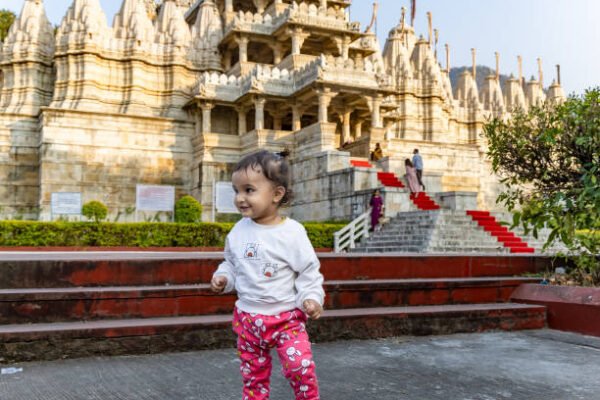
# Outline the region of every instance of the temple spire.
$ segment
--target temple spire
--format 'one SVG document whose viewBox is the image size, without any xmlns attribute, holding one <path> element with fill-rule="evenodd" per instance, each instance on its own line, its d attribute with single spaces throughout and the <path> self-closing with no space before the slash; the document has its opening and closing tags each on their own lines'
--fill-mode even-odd
<svg viewBox="0 0 600 400">
<path fill-rule="evenodd" d="M 445 45 L 446 55 L 446 71 L 449 75 L 450 71 L 450 46 L 447 42 Z"/>
<path fill-rule="evenodd" d="M 376 0 L 373 4 L 373 6 L 372 17 L 369 25 L 366 29 L 364 33 L 369 33 L 373 27 L 375 25 L 376 25 L 378 9 L 378 3 Z"/>
<path fill-rule="evenodd" d="M 124 0 L 119 11 L 115 16 L 113 22 L 113 29 L 115 33 L 115 37 L 123 39 L 136 39 L 146 41 L 152 41 L 153 39 L 154 30 L 151 19 L 148 15 L 146 6 L 139 0 Z"/>
<path fill-rule="evenodd" d="M 401 11 L 401 26 L 403 33 L 405 29 L 406 19 L 406 11 L 407 11 L 406 7 L 402 6 Z"/>
<path fill-rule="evenodd" d="M 521 55 L 519 55 L 517 56 L 518 64 L 518 79 L 520 84 L 523 85 L 523 72 L 522 59 Z"/>
<path fill-rule="evenodd" d="M 472 59 L 472 73 L 473 79 L 477 80 L 476 79 L 477 72 L 476 65 L 476 49 L 474 48 L 471 49 Z"/>
<path fill-rule="evenodd" d="M 495 52 L 496 65 L 496 69 L 495 73 L 496 79 L 497 80 L 499 81 L 500 77 L 499 67 L 499 63 L 500 57 L 499 52 Z"/>
<path fill-rule="evenodd" d="M 411 0 L 411 26 L 414 27 L 414 23 L 416 15 L 416 0 Z"/>
<path fill-rule="evenodd" d="M 432 47 L 433 42 L 432 25 L 432 14 L 431 12 L 427 12 L 428 26 L 428 42 L 430 47 Z"/>
<path fill-rule="evenodd" d="M 434 56 L 437 62 L 438 57 L 437 56 L 437 47 L 439 40 L 439 31 L 438 29 L 434 29 Z"/>
<path fill-rule="evenodd" d="M 543 76 L 543 71 L 542 60 L 541 58 L 537 58 L 538 67 L 539 79 L 540 87 L 543 88 L 544 86 L 543 81 L 544 83 Z"/>
</svg>

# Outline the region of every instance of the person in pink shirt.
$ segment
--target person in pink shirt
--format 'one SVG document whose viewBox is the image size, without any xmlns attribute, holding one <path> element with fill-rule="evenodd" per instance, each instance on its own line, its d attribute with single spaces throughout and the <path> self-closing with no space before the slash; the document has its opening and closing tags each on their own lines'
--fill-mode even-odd
<svg viewBox="0 0 600 400">
<path fill-rule="evenodd" d="M 319 261 L 304 228 L 300 223 L 279 214 L 279 209 L 290 202 L 291 195 L 288 163 L 283 157 L 266 151 L 260 151 L 243 158 L 237 165 L 232 176 L 232 182 L 235 193 L 235 204 L 243 217 L 233 228 L 226 238 L 225 259 L 214 274 L 211 283 L 212 290 L 219 293 L 227 293 L 235 289 L 238 296 L 233 317 L 233 330 L 238 336 L 237 347 L 241 363 L 240 368 L 243 380 L 243 400 L 267 400 L 270 395 L 270 378 L 272 366 L 270 350 L 275 348 L 283 368 L 283 373 L 293 389 L 296 399 L 316 400 L 320 398 L 311 345 L 306 328 L 307 317 L 317 320 L 323 312 L 324 290 Z"/>
</svg>

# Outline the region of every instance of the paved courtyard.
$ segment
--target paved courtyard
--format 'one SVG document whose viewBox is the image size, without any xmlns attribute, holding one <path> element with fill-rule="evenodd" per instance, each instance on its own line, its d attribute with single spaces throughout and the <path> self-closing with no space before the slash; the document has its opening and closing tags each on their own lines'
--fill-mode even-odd
<svg viewBox="0 0 600 400">
<path fill-rule="evenodd" d="M 502 332 L 424 337 L 404 337 L 380 340 L 325 343 L 314 346 L 323 400 L 397 400 L 401 399 L 428 400 L 483 400 L 506 399 L 547 400 L 600 399 L 600 339 L 548 330 L 522 332 Z M 0 375 L 0 399 L 24 400 L 228 400 L 240 398 L 240 381 L 235 350 L 223 350 L 155 355 L 83 359 L 9 365 L 1 366 L 23 368 L 22 372 Z M 272 400 L 293 399 L 292 393 L 279 373 L 279 365 L 275 362 Z"/>
</svg>

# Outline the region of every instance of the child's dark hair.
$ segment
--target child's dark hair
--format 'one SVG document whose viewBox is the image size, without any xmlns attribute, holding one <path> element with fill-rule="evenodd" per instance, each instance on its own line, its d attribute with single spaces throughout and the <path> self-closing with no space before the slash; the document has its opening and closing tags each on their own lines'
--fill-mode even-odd
<svg viewBox="0 0 600 400">
<path fill-rule="evenodd" d="M 407 158 L 405 161 L 405 165 L 411 167 L 413 167 L 413 164 L 410 159 Z"/>
<path fill-rule="evenodd" d="M 273 153 L 266 150 L 260 150 L 260 151 L 247 155 L 240 160 L 236 166 L 233 172 L 244 171 L 250 168 L 256 171 L 261 171 L 264 176 L 276 186 L 280 186 L 285 189 L 285 193 L 278 206 L 286 206 L 290 204 L 292 199 L 292 191 L 290 187 L 290 172 L 288 163 L 285 158 L 279 153 Z"/>
</svg>

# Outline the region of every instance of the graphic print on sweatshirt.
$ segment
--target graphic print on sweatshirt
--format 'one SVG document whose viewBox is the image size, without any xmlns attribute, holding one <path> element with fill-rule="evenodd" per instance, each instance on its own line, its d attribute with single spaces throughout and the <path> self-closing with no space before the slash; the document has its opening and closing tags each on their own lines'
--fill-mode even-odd
<svg viewBox="0 0 600 400">
<path fill-rule="evenodd" d="M 271 278 L 276 276 L 278 272 L 278 265 L 274 263 L 264 263 L 262 266 L 261 271 L 262 275 L 268 278 Z"/>
<path fill-rule="evenodd" d="M 259 258 L 258 252 L 259 244 L 257 243 L 247 243 L 246 246 L 244 253 L 244 257 L 245 259 L 249 259 L 258 260 Z"/>
</svg>

